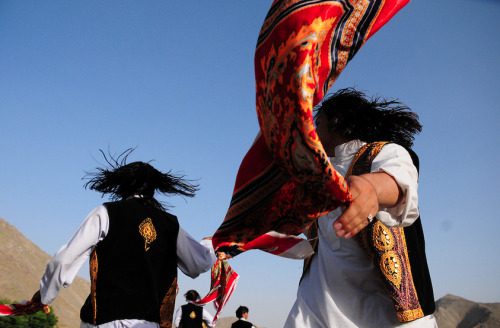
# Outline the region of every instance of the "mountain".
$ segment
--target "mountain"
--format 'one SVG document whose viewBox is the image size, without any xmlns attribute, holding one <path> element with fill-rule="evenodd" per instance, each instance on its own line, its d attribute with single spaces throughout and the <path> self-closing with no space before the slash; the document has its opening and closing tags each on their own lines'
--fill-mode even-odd
<svg viewBox="0 0 500 328">
<path fill-rule="evenodd" d="M 39 288 L 39 282 L 51 257 L 25 237 L 13 226 L 0 217 L 0 298 L 6 298 L 19 301 L 29 299 Z M 478 303 L 456 296 L 448 294 L 437 301 L 435 314 L 439 328 L 485 328 L 500 327 L 500 303 Z M 90 282 L 77 276 L 70 288 L 63 289 L 60 295 L 51 305 L 59 319 L 59 328 L 71 328 L 80 326 L 79 311 L 90 290 Z M 236 319 L 235 317 L 222 317 L 217 324 L 217 328 L 229 328 Z"/>
<path fill-rule="evenodd" d="M 435 315 L 438 322 L 439 328 L 487 328 L 500 327 L 500 303 L 481 303 L 475 302 L 456 296 L 449 294 L 439 299 L 436 303 L 436 311 Z"/>
<path fill-rule="evenodd" d="M 236 317 L 222 317 L 218 319 L 216 326 L 216 328 L 230 328 L 232 324 L 233 323 L 238 320 Z"/>
<path fill-rule="evenodd" d="M 25 237 L 14 227 L 0 217 L 0 298 L 5 298 L 15 301 L 29 300 L 32 296 L 39 288 L 39 282 L 45 271 L 45 268 L 51 257 Z M 61 292 L 59 296 L 51 305 L 59 320 L 59 328 L 70 328 L 79 327 L 80 323 L 79 315 L 80 309 L 90 291 L 90 282 L 77 276 L 70 288 L 64 288 Z"/>
</svg>

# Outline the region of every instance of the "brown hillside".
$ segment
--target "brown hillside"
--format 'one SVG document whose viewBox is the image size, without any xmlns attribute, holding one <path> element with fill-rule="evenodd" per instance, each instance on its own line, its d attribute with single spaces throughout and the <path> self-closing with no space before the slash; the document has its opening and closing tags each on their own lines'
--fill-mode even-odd
<svg viewBox="0 0 500 328">
<path fill-rule="evenodd" d="M 487 328 L 500 327 L 500 303 L 478 303 L 456 296 L 447 294 L 436 302 L 436 311 L 435 315 L 440 328 Z"/>
<path fill-rule="evenodd" d="M 0 246 L 2 250 L 0 253 L 0 297 L 18 301 L 25 300 L 29 300 L 34 293 L 39 289 L 39 282 L 51 257 L 25 237 L 13 226 L 9 224 L 0 217 Z M 80 277 L 76 277 L 72 285 L 68 288 L 64 289 L 56 300 L 51 305 L 59 319 L 59 326 L 68 328 L 79 327 L 80 323 L 79 314 L 80 309 L 86 298 L 90 289 L 90 283 Z"/>
<path fill-rule="evenodd" d="M 46 265 L 51 257 L 21 234 L 17 229 L 0 218 L 0 246 L 2 250 L 0 254 L 0 298 L 6 298 L 19 301 L 29 299 L 39 288 L 39 281 L 45 270 Z M 500 327 L 500 303 L 478 303 L 453 295 L 447 295 L 437 301 L 435 314 L 439 328 L 485 328 Z M 88 294 L 90 289 L 90 283 L 80 277 L 76 277 L 72 285 L 68 288 L 63 290 L 52 306 L 59 319 L 59 328 L 66 328 L 79 327 L 80 323 L 79 314 L 80 308 Z M 222 317 L 217 324 L 217 328 L 229 328 L 236 319 L 235 317 Z"/>
</svg>

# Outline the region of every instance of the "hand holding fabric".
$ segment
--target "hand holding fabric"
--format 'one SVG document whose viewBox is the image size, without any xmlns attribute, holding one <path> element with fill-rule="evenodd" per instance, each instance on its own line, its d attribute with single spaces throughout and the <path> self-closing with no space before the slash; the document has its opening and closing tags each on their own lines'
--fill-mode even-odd
<svg viewBox="0 0 500 328">
<path fill-rule="evenodd" d="M 348 176 L 347 181 L 353 200 L 345 211 L 336 221 L 333 226 L 338 236 L 341 237 L 349 238 L 355 235 L 370 223 L 369 216 L 375 216 L 378 211 L 380 206 L 390 207 L 395 205 L 400 201 L 401 195 L 401 191 L 393 177 L 385 173 L 370 173 L 358 176 Z"/>
<path fill-rule="evenodd" d="M 24 301 L 20 303 L 8 304 L 4 304 L 0 305 L 0 317 L 5 316 L 15 316 L 30 315 L 43 310 L 46 314 L 50 313 L 49 307 L 41 302 L 40 291 L 37 291 L 32 297 L 31 301 Z"/>
</svg>

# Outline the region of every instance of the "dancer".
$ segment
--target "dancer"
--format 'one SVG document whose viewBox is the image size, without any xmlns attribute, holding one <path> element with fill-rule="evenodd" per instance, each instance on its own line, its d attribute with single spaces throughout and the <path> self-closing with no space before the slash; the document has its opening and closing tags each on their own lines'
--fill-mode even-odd
<svg viewBox="0 0 500 328">
<path fill-rule="evenodd" d="M 171 327 L 177 284 L 177 268 L 187 275 L 193 278 L 210 269 L 216 260 L 210 242 L 200 244 L 179 226 L 177 217 L 167 212 L 162 204 L 155 198 L 155 194 L 174 195 L 193 197 L 198 188 L 182 177 L 160 172 L 148 163 L 142 162 L 125 163 L 133 149 L 128 149 L 116 159 L 104 157 L 111 168 L 97 168 L 97 172 L 88 175 L 89 180 L 84 186 L 111 197 L 112 201 L 99 206 L 90 213 L 68 243 L 62 246 L 49 263 L 40 283 L 40 289 L 33 297 L 31 301 L 49 305 L 58 295 L 62 287 L 69 287 L 81 266 L 90 255 L 91 292 L 81 310 L 82 328 L 93 327 L 107 328 L 112 327 Z"/>
<path fill-rule="evenodd" d="M 231 325 L 231 328 L 256 328 L 253 324 L 248 321 L 248 315 L 249 311 L 248 307 L 244 306 L 239 306 L 237 310 L 236 311 L 236 315 L 238 319 L 238 320 Z"/>
<path fill-rule="evenodd" d="M 201 306 L 193 303 L 200 300 L 200 294 L 195 290 L 189 290 L 184 296 L 186 299 L 187 303 L 179 308 L 176 312 L 174 318 L 174 323 L 176 327 L 185 328 L 204 328 L 208 327 L 210 328 L 214 327 L 212 324 L 213 318 L 208 311 L 207 311 Z"/>
<path fill-rule="evenodd" d="M 438 327 L 432 314 L 435 308 L 431 282 L 425 256 L 424 240 L 419 217 L 417 187 L 418 172 L 410 152 L 417 163 L 417 156 L 410 150 L 415 134 L 422 130 L 417 115 L 411 112 L 408 107 L 396 101 L 369 99 L 361 92 L 350 88 L 341 90 L 323 101 L 314 117 L 318 135 L 334 168 L 347 179 L 353 200 L 346 210 L 337 209 L 319 218 L 311 230 L 310 236 L 315 243 L 316 253 L 306 263 L 305 271 L 299 287 L 295 303 L 285 324 L 285 328 L 298 327 Z"/>
</svg>

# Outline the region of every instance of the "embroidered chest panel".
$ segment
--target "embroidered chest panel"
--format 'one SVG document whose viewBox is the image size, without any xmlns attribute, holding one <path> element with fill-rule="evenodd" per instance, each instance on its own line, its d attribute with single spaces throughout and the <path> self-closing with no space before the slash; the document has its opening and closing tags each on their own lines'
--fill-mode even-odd
<svg viewBox="0 0 500 328">
<path fill-rule="evenodd" d="M 151 219 L 150 218 L 146 218 L 139 226 L 139 231 L 145 242 L 145 251 L 149 251 L 149 245 L 155 241 L 157 236 L 156 231 Z"/>
</svg>

